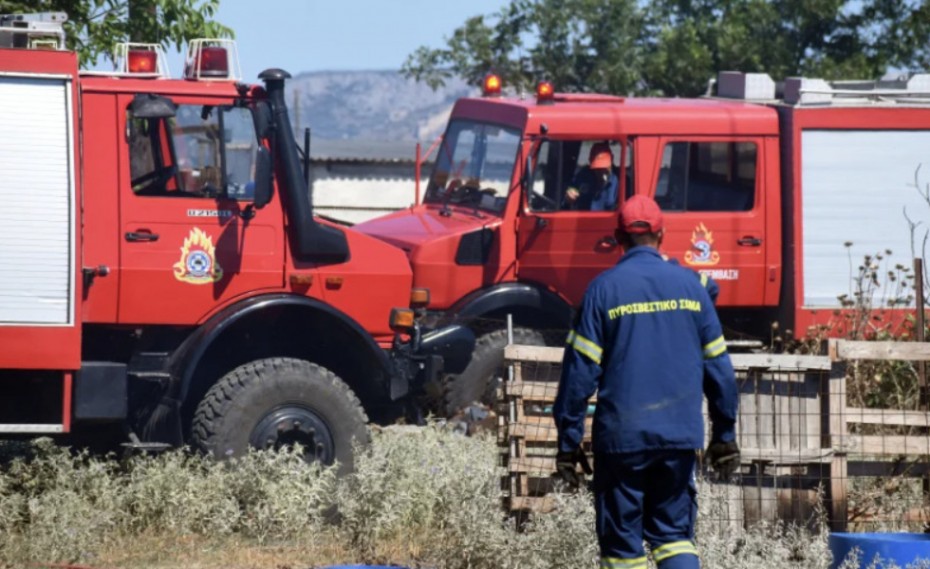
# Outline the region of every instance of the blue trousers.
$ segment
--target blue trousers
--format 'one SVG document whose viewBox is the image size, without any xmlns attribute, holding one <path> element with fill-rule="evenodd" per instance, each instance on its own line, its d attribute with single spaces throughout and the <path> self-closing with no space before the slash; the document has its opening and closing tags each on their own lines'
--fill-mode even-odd
<svg viewBox="0 0 930 569">
<path fill-rule="evenodd" d="M 648 542 L 659 569 L 698 569 L 700 565 L 693 539 L 697 507 L 694 474 L 696 456 L 693 450 L 665 450 L 623 454 L 599 453 L 595 455 L 594 484 L 597 532 L 601 555 L 601 569 L 646 569 L 647 562 L 643 541 Z"/>
</svg>

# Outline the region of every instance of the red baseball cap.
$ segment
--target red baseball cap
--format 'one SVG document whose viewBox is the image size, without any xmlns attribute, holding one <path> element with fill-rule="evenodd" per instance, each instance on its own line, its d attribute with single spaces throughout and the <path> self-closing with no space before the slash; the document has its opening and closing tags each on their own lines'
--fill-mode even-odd
<svg viewBox="0 0 930 569">
<path fill-rule="evenodd" d="M 657 233 L 664 228 L 663 215 L 657 203 L 651 198 L 641 195 L 634 195 L 623 204 L 619 218 L 619 228 L 629 234 Z"/>
</svg>

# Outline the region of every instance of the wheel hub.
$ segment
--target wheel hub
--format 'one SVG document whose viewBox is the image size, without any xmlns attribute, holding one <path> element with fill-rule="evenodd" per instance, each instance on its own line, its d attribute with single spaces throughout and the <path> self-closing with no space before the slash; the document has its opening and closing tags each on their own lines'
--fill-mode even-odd
<svg viewBox="0 0 930 569">
<path fill-rule="evenodd" d="M 263 417 L 250 434 L 250 445 L 261 450 L 277 450 L 298 445 L 303 449 L 304 459 L 308 462 L 318 461 L 328 465 L 333 463 L 335 458 L 335 446 L 331 432 L 325 422 L 315 413 L 309 409 L 299 406 L 286 406 L 275 410 Z"/>
</svg>

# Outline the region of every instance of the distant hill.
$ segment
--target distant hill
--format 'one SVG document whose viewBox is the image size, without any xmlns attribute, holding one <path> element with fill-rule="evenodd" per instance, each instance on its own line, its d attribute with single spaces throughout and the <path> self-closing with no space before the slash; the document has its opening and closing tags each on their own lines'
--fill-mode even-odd
<svg viewBox="0 0 930 569">
<path fill-rule="evenodd" d="M 301 130 L 309 125 L 314 139 L 327 139 L 411 141 L 429 141 L 442 133 L 452 105 L 457 98 L 476 94 L 478 91 L 461 80 L 450 80 L 444 88 L 434 91 L 424 84 L 406 79 L 397 71 L 324 71 L 304 73 L 287 82 L 287 102 L 291 109 L 291 118 Z M 295 111 L 295 92 L 299 107 Z"/>
</svg>

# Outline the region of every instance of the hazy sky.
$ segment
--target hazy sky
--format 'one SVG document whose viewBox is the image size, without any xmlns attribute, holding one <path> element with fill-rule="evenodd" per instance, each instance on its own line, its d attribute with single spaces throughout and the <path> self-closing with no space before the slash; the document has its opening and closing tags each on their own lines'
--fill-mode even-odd
<svg viewBox="0 0 930 569">
<path fill-rule="evenodd" d="M 409 53 L 421 45 L 440 47 L 444 45 L 444 39 L 470 16 L 495 13 L 508 4 L 510 0 L 469 0 L 462 2 L 443 0 L 263 0 L 221 0 L 217 20 L 235 30 L 244 79 L 255 82 L 258 72 L 269 67 L 280 67 L 295 75 L 304 71 L 327 70 L 364 70 L 399 69 Z M 181 71 L 180 57 L 170 50 L 169 63 L 174 74 Z"/>
</svg>

